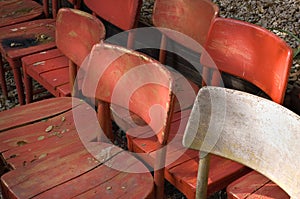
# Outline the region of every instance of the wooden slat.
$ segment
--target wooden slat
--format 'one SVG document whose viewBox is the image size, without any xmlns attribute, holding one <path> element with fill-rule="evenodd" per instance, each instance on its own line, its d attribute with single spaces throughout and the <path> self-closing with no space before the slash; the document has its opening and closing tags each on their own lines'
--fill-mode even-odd
<svg viewBox="0 0 300 199">
<path fill-rule="evenodd" d="M 250 195 L 247 199 L 271 199 L 269 198 L 276 199 L 290 199 L 290 196 L 279 187 L 279 186 L 272 182 L 269 182 L 260 189 L 258 190 L 254 193 Z"/>
<path fill-rule="evenodd" d="M 217 156 L 212 156 L 210 166 L 209 172 L 208 191 L 208 195 L 213 193 L 226 187 L 226 185 L 250 171 L 250 170 L 241 165 Z M 194 158 L 172 168 L 167 171 L 166 178 L 172 182 L 176 183 L 176 187 L 183 192 L 187 194 L 185 195 L 189 198 L 195 197 L 196 185 L 197 180 L 198 162 L 199 158 Z"/>
<path fill-rule="evenodd" d="M 1 152 L 23 145 L 37 142 L 42 135 L 45 139 L 51 137 L 56 133 L 62 134 L 57 136 L 62 136 L 63 134 L 75 129 L 75 126 L 73 122 L 73 115 L 72 111 L 67 111 L 66 113 L 60 114 L 56 117 L 36 122 L 33 124 L 31 124 L 17 128 L 16 128 L 0 133 L 0 141 L 1 145 L 0 146 Z M 44 131 L 50 126 L 53 126 L 53 129 L 49 132 Z M 64 118 L 65 122 L 62 122 L 62 118 Z M 3 155 L 5 156 L 5 152 Z"/>
<path fill-rule="evenodd" d="M 60 138 L 56 136 L 52 136 L 51 138 L 47 138 L 44 140 L 39 142 L 35 142 L 31 144 L 28 144 L 23 147 L 19 147 L 14 150 L 10 150 L 4 153 L 3 156 L 7 164 L 9 164 L 12 169 L 17 169 L 28 166 L 36 161 L 56 157 L 58 158 L 75 152 L 74 150 L 78 148 L 78 143 L 76 143 L 81 141 L 75 131 L 73 131 L 66 133 Z M 44 147 L 48 145 L 50 147 Z M 82 147 L 79 148 L 82 149 Z"/>
<path fill-rule="evenodd" d="M 227 188 L 227 194 L 229 199 L 244 199 L 248 198 L 253 199 L 259 198 L 264 199 L 270 198 L 275 199 L 288 199 L 290 198 L 282 189 L 272 182 L 269 179 L 255 171 L 253 171 L 248 174 L 242 177 L 230 184 Z"/>
<path fill-rule="evenodd" d="M 57 69 L 52 71 L 50 71 L 43 73 L 40 75 L 43 80 L 44 78 L 45 83 L 46 83 L 52 86 L 52 88 L 55 88 L 61 85 L 63 85 L 67 83 L 69 83 L 69 75 L 68 77 L 69 72 L 69 68 L 67 65 L 66 67 Z"/>
<path fill-rule="evenodd" d="M 22 1 L 10 1 L 5 3 L 1 2 L 1 6 L 0 27 L 2 27 L 15 24 L 33 19 L 43 14 L 43 7 L 35 1 L 30 1 L 24 0 Z"/>
<path fill-rule="evenodd" d="M 82 103 L 79 99 L 74 99 L 73 104 L 71 99 L 69 98 L 60 98 L 58 99 L 49 99 L 30 104 L 24 106 L 18 107 L 2 112 L 0 112 L 0 132 L 3 131 L 20 126 L 31 123 L 35 121 L 42 120 L 49 117 L 66 111 Z"/>
<path fill-rule="evenodd" d="M 35 63 L 26 66 L 27 73 L 30 75 L 33 73 L 40 75 L 47 72 L 62 68 L 66 68 L 69 67 L 68 62 L 69 61 L 65 56 L 61 55 L 59 56 L 53 57 L 46 59 L 43 61 L 36 61 Z"/>
<path fill-rule="evenodd" d="M 100 152 L 110 147 L 110 153 L 103 162 L 99 162 L 83 149 L 73 150 L 77 147 L 67 147 L 66 149 L 70 150 L 67 155 L 59 158 L 50 158 L 43 161 L 34 163 L 25 169 L 18 169 L 10 172 L 2 177 L 5 184 L 9 184 L 10 192 L 19 197 L 28 197 L 37 195 L 37 198 L 43 198 L 51 196 L 51 198 L 72 197 L 76 197 L 85 198 L 97 194 L 101 193 L 101 197 L 106 195 L 107 197 L 116 198 L 128 194 L 132 196 L 143 198 L 147 197 L 152 192 L 153 186 L 152 177 L 150 173 L 140 173 L 124 172 L 118 169 L 124 169 L 130 171 L 145 171 L 146 167 L 130 154 L 115 146 L 103 143 L 94 143 L 92 146 L 94 152 Z M 48 182 L 40 184 L 44 180 Z M 78 147 L 81 142 L 77 142 Z"/>
<path fill-rule="evenodd" d="M 10 189 L 11 193 L 19 197 L 23 198 L 27 198 L 32 197 L 49 189 L 63 183 L 68 181 L 85 173 L 93 169 L 104 162 L 107 161 L 118 153 L 122 151 L 120 148 L 108 145 L 104 143 L 93 144 L 90 148 L 95 152 L 100 152 L 108 147 L 111 147 L 110 154 L 105 158 L 103 162 L 100 162 L 93 157 L 85 148 L 81 142 L 77 142 L 78 151 L 69 153 L 65 157 L 56 158 L 56 157 L 43 160 L 43 161 L 33 164 L 29 167 L 22 169 L 13 170 L 6 174 L 2 176 L 2 180 Z"/>
<path fill-rule="evenodd" d="M 244 199 L 246 198 L 257 190 L 259 189 L 269 182 L 270 182 L 270 180 L 262 175 L 254 171 L 253 171 L 248 174 L 242 177 L 230 184 L 227 188 L 227 190 L 228 198 L 232 199 L 236 198 L 237 199 Z"/>
<path fill-rule="evenodd" d="M 42 51 L 42 52 L 27 56 L 22 58 L 22 63 L 26 66 L 31 65 L 35 63 L 48 60 L 53 58 L 62 56 L 63 55 L 59 49 L 55 48 L 55 49 L 48 50 L 46 51 Z"/>
</svg>

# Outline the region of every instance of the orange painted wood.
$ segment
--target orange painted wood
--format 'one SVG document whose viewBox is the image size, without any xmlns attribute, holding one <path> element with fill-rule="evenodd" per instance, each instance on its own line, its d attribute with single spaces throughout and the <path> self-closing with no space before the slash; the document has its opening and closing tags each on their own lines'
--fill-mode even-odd
<svg viewBox="0 0 300 199">
<path fill-rule="evenodd" d="M 269 180 L 269 179 L 255 171 L 253 171 L 248 174 L 240 178 L 229 185 L 226 190 L 227 190 L 227 194 L 229 199 L 244 199 L 248 198 L 255 199 L 261 198 L 262 199 L 288 199 L 290 198 L 287 193 L 284 192 L 280 187 Z"/>
<path fill-rule="evenodd" d="M 75 104 L 71 104 L 73 102 L 66 98 L 60 98 L 56 100 L 54 99 L 50 99 L 46 101 L 42 101 L 26 106 L 26 110 L 21 107 L 17 107 L 3 112 L 0 112 L 0 131 L 4 131 L 15 127 L 25 125 L 35 121 L 37 121 L 45 119 L 53 115 L 54 114 L 58 114 L 64 112 L 81 103 L 79 100 L 74 100 Z M 49 112 L 49 109 L 51 109 L 51 112 Z"/>
<path fill-rule="evenodd" d="M 68 60 L 58 49 L 55 49 L 47 51 L 43 54 L 40 54 L 40 53 L 27 56 L 22 59 L 23 65 L 27 72 L 31 75 L 30 71 L 35 71 L 39 75 L 42 73 L 60 68 L 68 67 Z"/>
<path fill-rule="evenodd" d="M 9 150 L 15 147 L 40 141 L 42 135 L 43 139 L 41 140 L 51 137 L 57 133 L 59 138 L 63 134 L 75 129 L 74 123 L 69 122 L 73 120 L 72 113 L 71 109 L 67 109 L 65 113 L 63 112 L 57 117 L 49 118 L 45 114 L 45 119 L 39 120 L 33 124 L 30 124 L 2 132 L 0 135 L 0 139 L 1 143 L 0 150 L 2 152 Z M 49 126 L 53 126 L 53 131 L 48 133 L 45 131 Z M 60 122 L 64 116 L 66 122 Z M 12 152 L 9 152 L 9 155 L 6 156 L 10 158 Z M 54 116 L 57 113 L 53 112 Z M 76 106 L 72 108 L 77 108 Z M 47 100 L 49 104 L 49 101 Z"/>
<path fill-rule="evenodd" d="M 2 151 L 6 151 L 2 154 L 4 160 L 14 169 L 2 176 L 1 181 L 4 195 L 11 198 L 26 198 L 35 196 L 43 198 L 51 196 L 51 198 L 71 197 L 95 197 L 100 193 L 104 196 L 112 198 L 123 197 L 147 198 L 151 196 L 153 188 L 153 180 L 150 172 L 142 173 L 136 173 L 124 172 L 117 168 L 124 169 L 129 168 L 134 171 L 145 170 L 145 166 L 130 154 L 115 146 L 100 142 L 91 142 L 84 145 L 78 135 L 73 119 L 73 110 L 67 110 L 61 113 L 56 113 L 54 110 L 52 117 L 46 120 L 39 121 L 9 130 L 0 134 L 0 142 L 5 143 L 6 147 L 1 144 Z M 81 124 L 87 127 L 81 133 L 88 136 L 85 140 L 91 140 L 91 138 L 96 136 L 99 130 L 93 117 L 93 108 L 77 99 L 79 103 L 74 109 L 81 114 L 82 119 Z M 109 154 L 103 155 L 104 159 L 96 159 L 90 153 L 94 154 L 109 150 Z M 43 101 L 50 103 L 54 100 L 60 102 L 64 99 L 71 103 L 72 98 L 55 98 Z M 18 108 L 25 110 L 38 103 L 33 103 Z M 44 132 L 49 126 L 53 126 L 51 132 Z M 116 165 L 115 170 L 108 165 Z M 88 146 L 91 151 L 87 151 L 85 146 Z M 17 139 L 22 144 L 16 144 Z M 40 136 L 44 136 L 43 140 Z"/>
<path fill-rule="evenodd" d="M 52 88 L 53 90 L 52 92 L 58 91 L 57 90 L 56 88 L 59 86 L 65 85 L 65 84 L 69 85 L 69 75 L 68 77 L 69 71 L 69 67 L 64 67 L 66 68 L 61 68 L 51 71 L 44 73 L 43 72 L 40 76 L 42 80 L 43 79 L 47 80 L 44 84 L 45 88 L 49 89 L 50 92 Z M 57 94 L 56 92 L 55 96 L 59 96 L 58 92 Z"/>
<path fill-rule="evenodd" d="M 81 142 L 77 142 L 77 149 L 75 152 L 71 147 L 70 152 L 60 158 L 45 158 L 45 160 L 32 165 L 26 168 L 26 167 L 15 170 L 13 170 L 2 177 L 2 181 L 9 186 L 12 190 L 13 194 L 22 197 L 31 197 L 58 185 L 80 175 L 96 167 L 100 162 L 96 161 L 91 155 L 84 147 Z M 98 144 L 100 145 L 95 145 L 93 149 L 101 151 L 101 150 L 108 146 L 104 144 Z M 121 150 L 118 147 L 116 151 L 117 153 Z M 39 180 L 27 180 L 31 178 L 33 179 L 35 178 Z M 113 149 L 110 153 L 114 154 Z M 28 190 L 28 186 L 33 188 L 29 189 Z"/>
<path fill-rule="evenodd" d="M 38 3 L 34 1 L 22 0 L 19 0 L 15 1 L 7 1 L 1 2 L 0 7 L 1 5 L 0 14 L 0 27 L 8 26 L 11 25 L 30 20 L 40 16 L 43 14 L 43 7 Z"/>
<path fill-rule="evenodd" d="M 209 68 L 215 72 L 211 82 L 207 82 L 207 85 L 219 86 L 220 77 L 217 75 L 221 71 L 239 77 L 255 85 L 263 91 L 274 101 L 281 104 L 283 102 L 289 74 L 289 72 L 292 62 L 292 50 L 283 40 L 268 30 L 253 24 L 233 19 L 217 18 L 214 21 L 208 36 L 205 46 L 207 53 L 203 53 L 200 60 L 206 70 Z M 216 65 L 218 70 L 212 67 Z M 212 63 L 211 57 L 215 63 Z"/>
<path fill-rule="evenodd" d="M 224 159 L 217 156 L 211 156 L 211 162 L 209 170 L 209 176 L 208 189 L 207 194 L 209 195 L 213 193 L 226 187 L 232 180 L 237 179 L 251 170 L 245 168 L 244 166 L 229 160 Z M 177 188 L 185 194 L 187 198 L 195 198 L 196 187 L 197 179 L 195 176 L 197 176 L 198 167 L 199 161 L 198 157 L 196 158 L 192 158 L 184 163 L 167 170 L 166 177 L 171 183 L 175 184 Z"/>
<path fill-rule="evenodd" d="M 153 188 L 152 177 L 149 173 L 126 173 L 102 164 L 106 162 L 112 165 L 122 162 L 122 169 L 133 166 L 137 169 L 144 169 L 144 166 L 135 158 L 117 147 L 103 143 L 97 143 L 93 144 L 93 151 L 100 151 L 110 147 L 110 153 L 111 157 L 101 162 L 97 160 L 86 151 L 80 141 L 75 143 L 75 147 L 66 147 L 67 150 L 63 150 L 59 158 L 55 158 L 46 156 L 44 161 L 37 161 L 26 167 L 11 171 L 2 177 L 2 182 L 11 188 L 3 191 L 10 195 L 21 197 L 30 197 L 36 195 L 41 198 L 51 195 L 57 197 L 76 196 L 85 198 L 92 194 L 92 195 L 101 193 L 112 198 L 121 197 L 128 194 L 140 198 L 145 198 L 151 193 Z M 27 180 L 38 177 L 38 181 Z M 43 181 L 47 182 L 41 183 Z"/>
<path fill-rule="evenodd" d="M 62 152 L 68 148 L 72 148 L 72 146 L 68 146 L 76 141 L 80 141 L 75 127 L 73 116 L 73 111 L 75 110 L 81 114 L 81 125 L 88 126 L 90 127 L 80 133 L 82 134 L 91 134 L 88 130 L 93 129 L 96 131 L 99 127 L 97 125 L 97 121 L 92 113 L 91 108 L 89 105 L 83 103 L 66 112 L 48 119 L 47 121 L 42 121 L 12 130 L 4 132 L 5 135 L 0 137 L 0 141 L 6 145 L 1 146 L 3 152 L 4 146 L 6 151 L 2 155 L 6 162 L 11 165 L 12 168 L 19 168 L 25 164 L 29 164 L 45 154 L 49 157 L 58 153 L 60 156 Z M 52 129 L 49 133 L 45 130 L 51 126 Z M 44 146 L 52 146 L 49 148 Z M 22 143 L 22 147 L 19 143 Z"/>
<path fill-rule="evenodd" d="M 70 84 L 63 84 L 65 85 L 61 85 L 56 88 L 57 92 L 59 93 L 59 97 L 64 97 L 71 96 L 71 90 L 70 86 L 71 88 Z"/>
</svg>

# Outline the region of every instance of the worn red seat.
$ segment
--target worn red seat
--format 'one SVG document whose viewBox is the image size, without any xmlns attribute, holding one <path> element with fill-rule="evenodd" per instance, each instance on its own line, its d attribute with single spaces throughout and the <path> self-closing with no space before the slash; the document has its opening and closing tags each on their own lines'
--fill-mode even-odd
<svg viewBox="0 0 300 199">
<path fill-rule="evenodd" d="M 21 67 L 21 58 L 28 55 L 51 49 L 55 47 L 55 19 L 39 19 L 28 22 L 26 22 L 0 28 L 0 47 L 1 55 L 8 61 L 9 65 L 12 69 L 18 95 L 19 102 L 21 105 L 24 104 L 24 96 L 22 78 L 20 69 Z M 54 18 L 56 17 L 57 5 L 57 0 L 52 0 L 52 14 Z"/>
<path fill-rule="evenodd" d="M 193 149 L 200 150 L 200 160 L 197 189 L 197 198 L 206 198 L 206 192 L 207 180 L 210 180 L 208 175 L 210 154 L 221 156 L 236 161 L 249 167 L 263 174 L 266 178 L 258 174 L 254 175 L 250 173 L 247 177 L 243 177 L 233 186 L 227 188 L 229 198 L 300 198 L 300 187 L 298 166 L 300 162 L 298 157 L 300 133 L 299 127 L 300 123 L 300 117 L 294 113 L 282 106 L 269 100 L 247 93 L 235 90 L 213 87 L 207 87 L 200 90 L 196 100 L 184 135 L 183 142 L 185 146 Z M 253 180 L 251 185 L 248 183 L 250 179 L 250 175 Z M 274 182 L 270 184 L 268 178 Z"/>
<path fill-rule="evenodd" d="M 274 102 L 283 103 L 284 95 L 292 59 L 291 49 L 287 45 L 287 44 L 267 30 L 254 25 L 236 20 L 219 18 L 215 18 L 209 32 L 205 46 L 207 52 L 203 51 L 201 57 L 201 64 L 203 65 L 204 79 L 208 85 L 223 86 L 220 82 L 220 73 L 225 72 L 251 82 L 265 92 Z M 198 161 L 198 153 L 188 150 L 177 160 L 166 167 L 165 174 L 165 178 L 173 184 L 189 198 L 194 198 L 195 196 Z M 231 182 L 250 171 L 248 168 L 235 162 L 213 155 L 212 154 L 209 174 L 208 191 L 208 195 L 225 188 Z M 130 150 L 145 154 L 142 158 L 148 163 L 153 166 L 155 162 L 155 151 L 161 147 L 157 139 L 154 137 L 149 138 L 150 130 L 142 130 L 137 129 L 132 129 L 127 132 L 128 144 Z M 174 135 L 178 135 L 178 140 L 174 142 L 174 148 L 167 151 L 167 158 L 177 153 L 182 146 L 180 142 L 180 136 L 182 137 L 184 127 L 188 119 L 189 111 L 176 113 L 172 122 L 170 132 L 169 143 L 173 140 Z M 137 136 L 131 136 L 138 131 Z M 247 48 L 247 55 L 243 54 Z M 263 43 L 264 48 L 260 47 Z M 212 78 L 209 74 L 213 74 Z M 274 58 L 269 59 L 270 56 Z"/>
<path fill-rule="evenodd" d="M 98 113 L 94 112 L 94 106 L 90 106 L 81 99 L 70 97 L 53 98 L 18 107 L 0 113 L 0 138 L 3 160 L 13 169 L 1 177 L 1 186 L 6 197 L 25 198 L 35 197 L 40 198 L 69 198 L 73 197 L 90 198 L 151 198 L 153 191 L 153 177 L 147 168 L 131 154 L 111 144 L 102 142 L 98 139 L 111 123 L 110 116 L 100 117 L 106 114 L 104 106 L 110 99 L 108 92 L 118 86 L 118 81 L 126 80 L 129 85 L 136 85 L 136 78 L 125 78 L 129 74 L 137 77 L 141 74 L 155 73 L 154 78 L 166 83 L 167 87 L 154 84 L 140 88 L 131 99 L 135 101 L 140 99 L 138 94 L 148 93 L 157 90 L 164 90 L 165 98 L 154 98 L 159 101 L 169 102 L 170 92 L 172 81 L 167 70 L 156 61 L 139 53 L 120 47 L 107 44 L 97 44 L 92 50 L 88 58 L 79 71 L 85 74 L 82 86 L 84 97 L 93 98 L 97 101 Z M 59 11 L 58 18 L 64 14 L 70 14 L 71 10 L 63 9 Z M 117 89 L 115 94 L 123 96 L 126 92 L 121 87 L 121 91 Z M 80 17 L 89 17 L 95 20 L 95 18 L 87 14 Z M 122 106 L 127 105 L 117 101 L 113 101 Z M 169 103 L 163 103 L 167 109 Z M 126 98 L 117 98 L 122 101 Z"/>
<path fill-rule="evenodd" d="M 68 58 L 63 53 L 56 49 L 57 50 L 45 51 L 43 55 L 39 54 L 30 55 L 22 60 L 24 71 L 25 81 L 28 81 L 25 84 L 26 98 L 26 102 L 30 103 L 33 97 L 32 94 L 31 77 L 41 84 L 47 90 L 55 96 L 70 96 L 76 75 L 77 67 L 81 63 L 70 63 L 70 68 L 68 69 L 66 62 Z M 84 2 L 93 12 L 95 14 L 124 30 L 128 30 L 134 28 L 137 22 L 141 1 L 138 0 L 134 1 L 122 1 L 118 3 L 114 2 L 112 3 L 88 0 Z M 129 36 L 128 43 L 128 47 L 132 46 L 134 38 L 133 36 Z M 56 40 L 57 46 L 63 45 L 64 41 L 60 41 Z M 38 67 L 35 66 L 42 64 L 43 71 L 40 71 Z M 75 6 L 79 4 L 78 2 L 73 2 Z M 73 24 L 76 25 L 77 21 L 73 21 Z M 124 12 L 124 10 L 128 10 L 128 12 Z M 82 30 L 86 32 L 86 29 Z"/>
</svg>

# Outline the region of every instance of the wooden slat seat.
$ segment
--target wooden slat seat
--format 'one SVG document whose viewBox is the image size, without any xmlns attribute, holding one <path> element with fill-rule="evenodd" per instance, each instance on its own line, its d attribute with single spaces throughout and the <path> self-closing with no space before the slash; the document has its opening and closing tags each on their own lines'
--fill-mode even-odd
<svg viewBox="0 0 300 199">
<path fill-rule="evenodd" d="M 62 109 L 60 113 L 54 111 L 51 115 L 47 114 L 36 122 L 6 131 L 0 134 L 1 146 L 2 155 L 7 163 L 14 169 L 2 177 L 2 183 L 9 185 L 10 189 L 4 189 L 5 196 L 10 196 L 24 198 L 34 197 L 41 198 L 52 195 L 59 198 L 63 195 L 65 197 L 91 197 L 95 194 L 107 195 L 107 197 L 125 197 L 129 194 L 140 198 L 144 198 L 151 192 L 153 185 L 151 173 L 141 174 L 127 173 L 113 169 L 93 157 L 85 147 L 79 137 L 73 122 L 73 112 L 75 107 L 82 114 L 85 124 L 90 127 L 86 133 L 97 133 L 96 124 L 93 129 L 90 125 L 95 118 L 91 107 L 78 99 L 64 98 L 57 98 L 38 102 L 40 109 L 44 108 L 43 104 L 56 107 L 60 104 L 64 105 L 68 104 L 70 108 L 66 110 Z M 92 149 L 99 152 L 109 147 L 111 152 L 111 159 L 104 160 L 111 163 L 115 161 L 117 163 L 121 162 L 125 167 L 124 163 L 129 162 L 128 166 L 141 167 L 145 166 L 126 152 L 119 148 L 106 143 L 94 142 Z M 36 109 L 30 103 L 29 107 L 19 107 L 28 111 Z M 52 131 L 48 133 L 44 131 L 51 125 L 54 126 Z M 25 179 L 36 178 L 37 176 L 40 181 L 29 181 Z M 147 190 L 140 191 L 137 186 L 141 186 Z M 6 114 L 13 112 L 18 113 L 13 110 L 9 110 Z M 21 115 L 27 116 L 28 112 Z M 7 147 L 2 147 L 4 143 Z M 111 190 L 107 189 L 111 186 Z"/>
<path fill-rule="evenodd" d="M 1 177 L 2 180 L 3 194 L 8 197 L 28 198 L 33 197 L 42 198 L 51 196 L 56 198 L 67 197 L 94 197 L 99 194 L 104 197 L 126 197 L 130 196 L 140 198 L 146 198 L 151 192 L 153 188 L 152 177 L 150 173 L 131 173 L 111 168 L 109 165 L 122 163 L 123 169 L 127 167 L 135 167 L 136 170 L 141 169 L 146 169 L 143 164 L 125 151 L 120 148 L 106 143 L 98 142 L 92 142 L 90 147 L 93 151 L 101 153 L 105 149 L 109 148 L 108 158 L 102 162 L 94 157 L 82 142 L 74 125 L 72 116 L 74 110 L 70 109 L 58 114 L 55 111 L 49 119 L 49 114 L 32 124 L 19 127 L 4 132 L 0 134 L 1 143 L 6 143 L 7 147 L 2 149 L 4 158 L 9 165 L 14 169 Z M 92 107 L 82 101 L 74 99 L 76 108 L 83 114 L 84 123 L 89 127 L 86 133 L 95 135 L 99 129 L 90 126 L 95 119 Z M 45 104 L 52 105 L 57 105 L 56 101 L 60 101 L 64 100 L 66 104 L 72 104 L 72 98 L 57 98 L 41 101 Z M 44 131 L 50 124 L 54 125 L 53 130 L 48 133 Z M 30 111 L 31 107 L 24 106 L 20 108 Z M 144 187 L 140 190 L 138 187 Z"/>
</svg>

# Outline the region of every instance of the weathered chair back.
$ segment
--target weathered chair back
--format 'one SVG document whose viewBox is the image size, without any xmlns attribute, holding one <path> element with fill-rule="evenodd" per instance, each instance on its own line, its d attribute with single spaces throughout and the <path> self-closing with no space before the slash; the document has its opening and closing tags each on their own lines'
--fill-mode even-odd
<svg viewBox="0 0 300 199">
<path fill-rule="evenodd" d="M 154 130 L 161 144 L 165 144 L 169 132 L 167 124 L 170 124 L 171 110 L 173 107 L 173 93 L 172 95 L 173 80 L 169 71 L 157 61 L 150 58 L 138 52 L 133 51 L 120 47 L 102 43 L 94 46 L 87 62 L 87 68 L 83 68 L 85 75 L 82 87 L 83 94 L 88 97 L 100 100 L 98 113 L 103 114 L 100 118 L 100 123 L 104 127 L 110 124 L 105 125 L 102 121 L 109 122 L 109 104 L 115 104 L 126 108 L 140 117 Z M 107 136 L 110 137 L 110 131 Z"/>
<path fill-rule="evenodd" d="M 204 69 L 204 78 L 207 85 L 219 85 L 220 78 L 219 71 L 225 72 L 248 81 L 256 86 L 266 93 L 272 100 L 278 103 L 282 103 L 283 101 L 290 69 L 292 62 L 292 50 L 284 41 L 269 31 L 261 27 L 245 22 L 237 20 L 225 18 L 215 18 L 209 33 L 205 47 L 206 51 L 201 58 L 201 63 L 206 67 L 210 67 L 214 65 L 212 61 L 216 64 L 218 71 L 214 70 L 213 76 L 211 82 L 209 82 L 208 72 L 207 68 Z"/>
<path fill-rule="evenodd" d="M 241 163 L 261 173 L 273 181 L 288 193 L 293 198 L 300 198 L 300 175 L 299 170 L 300 160 L 298 155 L 300 148 L 300 117 L 282 106 L 271 101 L 254 95 L 239 91 L 214 87 L 205 87 L 200 90 L 197 96 L 183 139 L 183 145 L 202 152 L 215 154 Z M 207 175 L 208 169 L 202 169 L 206 166 L 202 164 L 202 168 L 199 167 L 198 184 L 200 189 L 200 184 L 206 184 L 202 177 Z M 205 192 L 205 190 L 197 190 L 198 195 Z M 207 159 L 207 156 L 202 156 L 201 159 Z M 226 103 L 226 109 L 222 108 Z M 219 129 L 219 131 L 214 131 L 214 129 Z M 212 121 L 221 121 L 216 123 Z M 213 142 L 213 145 L 208 144 Z"/>
<path fill-rule="evenodd" d="M 94 16 L 82 11 L 75 9 L 65 8 L 61 8 L 58 13 L 56 23 L 56 44 L 58 49 L 70 60 L 69 64 L 70 68 L 70 86 L 73 88 L 77 72 L 77 66 L 80 66 L 84 60 L 90 52 L 94 44 L 98 43 L 105 38 L 105 28 L 101 21 Z"/>
<path fill-rule="evenodd" d="M 66 8 L 61 8 L 58 13 L 56 23 L 56 44 L 59 50 L 64 54 L 77 65 L 80 65 L 91 50 L 94 44 L 99 43 L 101 39 L 104 39 L 105 35 L 105 28 L 101 21 L 94 16 L 82 11 L 74 9 Z"/>
<path fill-rule="evenodd" d="M 191 38 L 201 45 L 205 45 L 206 38 L 212 21 L 218 14 L 219 10 L 217 6 L 208 0 L 202 0 L 198 1 L 190 0 L 186 1 L 172 0 L 156 0 L 154 5 L 153 12 L 153 24 L 157 27 L 168 29 L 182 33 Z M 197 52 L 202 51 L 198 47 L 191 44 L 183 37 L 180 36 L 171 31 L 163 31 L 163 34 L 161 44 L 162 49 L 164 49 L 167 41 L 167 37 L 172 39 L 180 44 L 189 48 Z M 160 61 L 164 63 L 165 57 L 164 51 L 161 51 L 160 57 Z"/>
<path fill-rule="evenodd" d="M 96 15 L 116 26 L 121 29 L 126 31 L 135 28 L 137 25 L 138 20 L 141 6 L 142 4 L 142 0 L 120 0 L 114 1 L 98 0 L 84 0 L 84 2 L 93 12 Z M 133 32 L 129 32 L 127 44 L 128 49 L 133 47 L 134 36 Z"/>
</svg>

